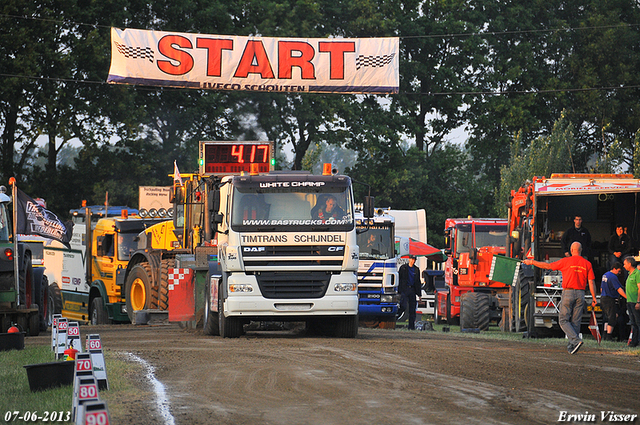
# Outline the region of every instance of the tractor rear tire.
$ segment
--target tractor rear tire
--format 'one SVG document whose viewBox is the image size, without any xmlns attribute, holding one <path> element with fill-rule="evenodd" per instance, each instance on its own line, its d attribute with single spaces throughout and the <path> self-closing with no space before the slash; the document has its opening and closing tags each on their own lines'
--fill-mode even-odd
<svg viewBox="0 0 640 425">
<path fill-rule="evenodd" d="M 514 311 L 513 316 L 514 325 L 513 330 L 516 332 L 521 332 L 525 330 L 530 333 L 534 332 L 532 309 L 532 294 L 531 294 L 533 278 L 526 275 L 525 271 L 521 267 L 518 275 L 516 287 L 512 292 L 513 296 L 512 301 L 512 307 Z"/>
<path fill-rule="evenodd" d="M 169 298 L 168 270 L 175 267 L 175 258 L 167 258 L 162 260 L 161 265 L 161 272 L 159 285 L 158 292 L 157 303 L 157 308 L 160 310 L 168 310 Z"/>
</svg>

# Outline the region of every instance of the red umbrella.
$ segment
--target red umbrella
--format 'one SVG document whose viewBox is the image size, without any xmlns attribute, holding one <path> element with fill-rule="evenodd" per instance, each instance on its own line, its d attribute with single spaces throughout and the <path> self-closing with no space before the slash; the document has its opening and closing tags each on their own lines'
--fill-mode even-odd
<svg viewBox="0 0 640 425">
<path fill-rule="evenodd" d="M 445 261 L 447 257 L 443 251 L 426 243 L 416 240 L 412 238 L 402 238 L 409 241 L 409 255 L 424 256 L 431 260 L 436 261 Z M 396 237 L 395 242 L 396 248 L 398 251 L 401 239 L 400 237 Z"/>
</svg>

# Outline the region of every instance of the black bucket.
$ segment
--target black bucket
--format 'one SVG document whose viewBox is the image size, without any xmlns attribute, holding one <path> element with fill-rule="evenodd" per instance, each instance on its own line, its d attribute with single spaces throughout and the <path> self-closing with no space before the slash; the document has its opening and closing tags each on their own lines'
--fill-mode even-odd
<svg viewBox="0 0 640 425">
<path fill-rule="evenodd" d="M 6 351 L 14 349 L 19 350 L 24 349 L 24 344 L 25 332 L 17 332 L 15 333 L 0 333 L 0 351 Z"/>
<path fill-rule="evenodd" d="M 31 391 L 35 392 L 57 387 L 72 385 L 73 381 L 75 361 L 57 361 L 48 363 L 25 365 Z"/>
</svg>

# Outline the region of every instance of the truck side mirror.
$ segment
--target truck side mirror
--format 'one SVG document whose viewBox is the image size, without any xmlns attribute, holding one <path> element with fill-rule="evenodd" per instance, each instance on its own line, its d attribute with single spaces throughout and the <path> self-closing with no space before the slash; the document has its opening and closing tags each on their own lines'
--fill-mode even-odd
<svg viewBox="0 0 640 425">
<path fill-rule="evenodd" d="M 363 211 L 363 216 L 367 218 L 372 218 L 374 215 L 374 199 L 376 198 L 369 196 L 365 196 L 364 198 Z"/>
<path fill-rule="evenodd" d="M 452 251 L 452 242 L 451 233 L 448 229 L 446 232 L 445 230 L 444 241 L 444 246 L 445 244 L 444 253 L 447 255 L 451 255 Z"/>
<path fill-rule="evenodd" d="M 478 252 L 477 248 L 471 248 L 469 252 L 469 257 L 471 265 L 472 264 L 478 264 Z"/>
<path fill-rule="evenodd" d="M 185 188 L 180 186 L 174 186 L 172 191 L 171 194 L 169 202 L 173 204 L 182 204 L 184 201 L 184 194 Z"/>
</svg>

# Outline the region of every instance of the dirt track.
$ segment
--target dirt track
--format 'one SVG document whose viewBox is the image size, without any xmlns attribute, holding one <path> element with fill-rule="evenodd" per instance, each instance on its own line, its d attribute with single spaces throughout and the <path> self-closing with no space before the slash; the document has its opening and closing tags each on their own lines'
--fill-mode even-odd
<svg viewBox="0 0 640 425">
<path fill-rule="evenodd" d="M 237 340 L 205 336 L 199 331 L 181 329 L 174 325 L 157 327 L 124 325 L 81 328 L 82 333 L 99 333 L 105 349 L 133 353 L 155 367 L 157 379 L 165 385 L 170 409 L 176 424 L 441 424 L 501 424 L 546 424 L 558 422 L 561 412 L 596 415 L 595 423 L 603 423 L 600 411 L 640 415 L 640 357 L 613 351 L 599 350 L 595 343 L 587 345 L 576 355 L 569 355 L 562 340 L 501 341 L 458 336 L 440 332 L 361 329 L 356 340 L 310 337 L 298 332 L 250 332 Z M 155 403 L 149 399 L 147 406 L 130 405 L 126 417 L 112 418 L 113 423 L 151 424 L 167 422 L 160 417 Z M 142 381 L 138 384 L 148 390 L 149 384 Z"/>
</svg>

